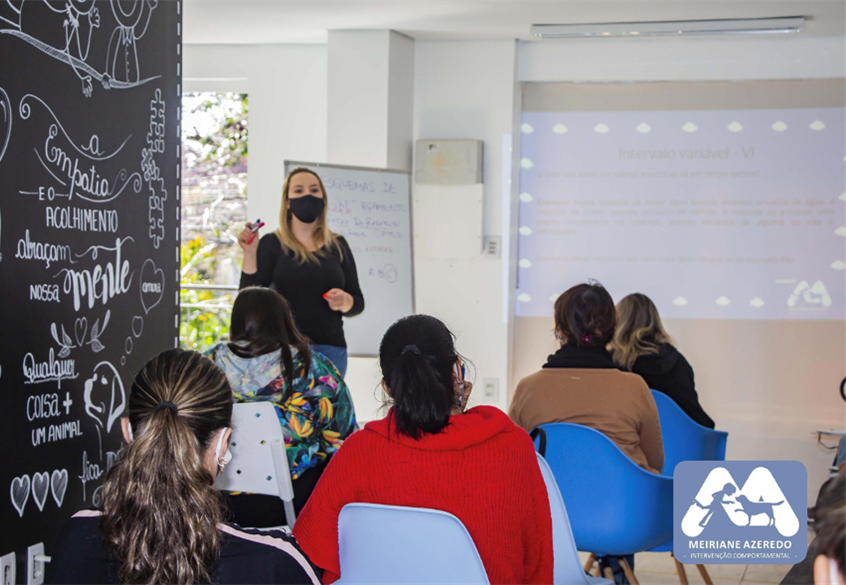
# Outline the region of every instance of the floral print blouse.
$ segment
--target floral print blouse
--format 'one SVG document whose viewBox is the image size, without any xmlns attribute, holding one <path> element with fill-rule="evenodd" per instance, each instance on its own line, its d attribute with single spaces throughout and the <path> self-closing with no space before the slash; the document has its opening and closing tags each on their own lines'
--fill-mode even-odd
<svg viewBox="0 0 846 585">
<path fill-rule="evenodd" d="M 355 411 L 349 391 L 338 369 L 322 354 L 312 351 L 309 365 L 304 364 L 295 348 L 291 348 L 295 377 L 289 382 L 282 373 L 280 350 L 252 358 L 243 358 L 234 354 L 226 343 L 220 343 L 206 353 L 226 374 L 232 387 L 234 402 L 271 401 L 274 405 L 282 427 L 291 476 L 294 481 L 307 469 L 323 463 L 340 448 L 344 441 L 356 428 Z"/>
</svg>

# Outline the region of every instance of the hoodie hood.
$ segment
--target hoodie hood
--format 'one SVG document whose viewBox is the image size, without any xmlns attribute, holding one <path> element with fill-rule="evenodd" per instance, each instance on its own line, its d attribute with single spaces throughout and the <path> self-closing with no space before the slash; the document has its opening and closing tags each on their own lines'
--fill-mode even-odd
<svg viewBox="0 0 846 585">
<path fill-rule="evenodd" d="M 517 428 L 504 412 L 494 407 L 483 405 L 468 410 L 462 414 L 451 416 L 448 424 L 440 433 L 424 434 L 418 439 L 399 434 L 393 422 L 394 412 L 393 407 L 384 419 L 371 422 L 365 425 L 365 430 L 376 433 L 393 442 L 415 449 L 430 451 L 459 451 L 490 440 L 500 434 Z"/>
<path fill-rule="evenodd" d="M 263 388 L 282 374 L 281 355 L 281 349 L 253 358 L 242 358 L 233 353 L 228 344 L 224 343 L 217 346 L 214 351 L 214 361 L 225 373 L 235 393 L 242 395 L 255 395 Z M 292 348 L 292 357 L 296 360 L 296 350 Z"/>
<path fill-rule="evenodd" d="M 664 343 L 658 354 L 646 354 L 641 356 L 636 360 L 634 369 L 640 374 L 647 376 L 654 376 L 665 375 L 672 371 L 678 361 L 680 354 L 676 348 L 669 344 Z"/>
</svg>

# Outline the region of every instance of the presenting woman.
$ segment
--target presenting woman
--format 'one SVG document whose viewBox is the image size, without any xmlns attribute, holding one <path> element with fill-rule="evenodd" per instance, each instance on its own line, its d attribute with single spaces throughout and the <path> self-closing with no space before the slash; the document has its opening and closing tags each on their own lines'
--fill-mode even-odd
<svg viewBox="0 0 846 585">
<path fill-rule="evenodd" d="M 298 167 L 289 174 L 284 184 L 278 230 L 260 238 L 247 227 L 240 233 L 238 241 L 244 252 L 240 288 L 257 285 L 274 288 L 289 302 L 298 328 L 310 340 L 313 350 L 329 358 L 344 376 L 347 368 L 347 353 L 342 318 L 356 316 L 364 310 L 364 300 L 360 287 L 353 255 L 345 239 L 329 229 L 327 222 L 327 197 L 321 179 L 309 169 Z"/>
</svg>

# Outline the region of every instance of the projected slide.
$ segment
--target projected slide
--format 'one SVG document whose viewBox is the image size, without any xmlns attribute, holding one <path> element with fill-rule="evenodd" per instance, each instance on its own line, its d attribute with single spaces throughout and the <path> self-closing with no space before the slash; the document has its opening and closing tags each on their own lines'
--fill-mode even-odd
<svg viewBox="0 0 846 585">
<path fill-rule="evenodd" d="M 843 319 L 846 234 L 846 147 L 844 143 L 844 109 L 822 109 L 556 113 L 523 113 L 520 186 L 518 316 L 551 316 L 553 300 L 570 285 L 592 278 L 604 284 L 616 301 L 633 291 L 648 294 L 666 318 L 801 319 Z"/>
</svg>

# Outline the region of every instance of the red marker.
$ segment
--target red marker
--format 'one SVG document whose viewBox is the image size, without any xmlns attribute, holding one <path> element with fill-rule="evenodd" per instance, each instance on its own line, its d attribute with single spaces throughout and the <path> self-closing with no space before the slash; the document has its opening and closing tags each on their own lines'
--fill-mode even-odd
<svg viewBox="0 0 846 585">
<path fill-rule="evenodd" d="M 324 294 L 323 297 L 325 300 L 328 296 L 328 292 Z"/>
<path fill-rule="evenodd" d="M 252 233 L 250 237 L 249 243 L 251 244 L 255 237 L 256 232 L 266 224 L 259 219 L 258 218 L 254 224 L 250 224 L 249 228 Z"/>
</svg>

